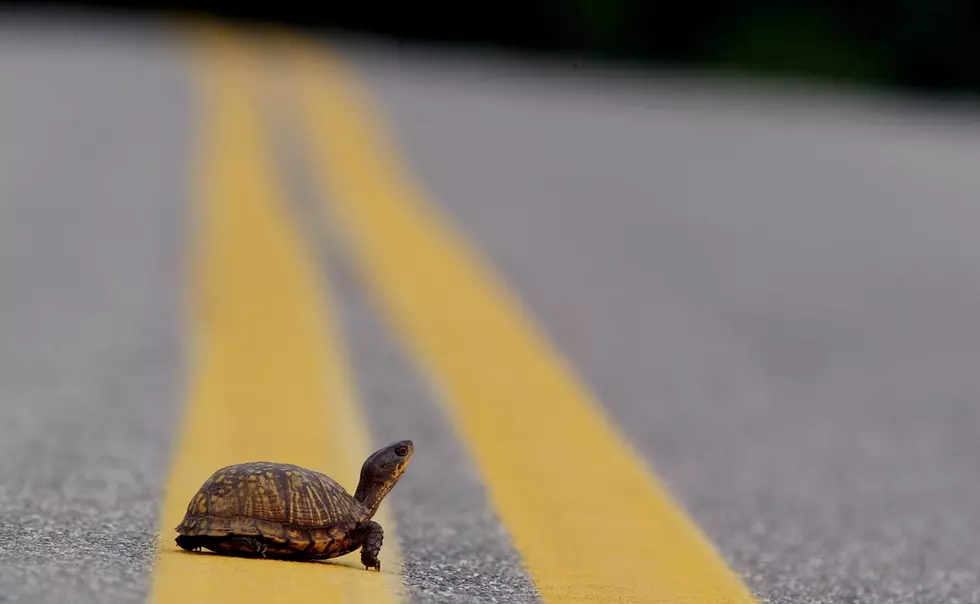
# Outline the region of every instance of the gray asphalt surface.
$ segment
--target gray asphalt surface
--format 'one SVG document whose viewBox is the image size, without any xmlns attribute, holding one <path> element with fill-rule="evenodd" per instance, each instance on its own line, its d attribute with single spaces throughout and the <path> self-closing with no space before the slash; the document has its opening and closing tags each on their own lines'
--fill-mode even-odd
<svg viewBox="0 0 980 604">
<path fill-rule="evenodd" d="M 411 479 L 398 482 L 398 496 L 388 499 L 400 542 L 404 580 L 413 602 L 432 604 L 456 602 L 538 602 L 535 591 L 504 528 L 491 507 L 478 474 L 443 415 L 434 394 L 384 328 L 369 299 L 340 233 L 331 232 L 329 219 L 324 234 L 321 191 L 309 169 L 304 137 L 296 129 L 297 123 L 269 111 L 268 120 L 279 127 L 275 140 L 280 174 L 293 204 L 297 224 L 318 257 L 345 343 L 354 377 L 354 387 L 370 429 L 372 442 L 383 443 L 409 438 L 426 449 L 412 459 Z"/>
<path fill-rule="evenodd" d="M 169 455 L 170 430 L 181 392 L 177 300 L 182 241 L 180 217 L 186 198 L 187 93 L 180 61 L 156 41 L 153 29 L 122 36 L 84 29 L 50 34 L 4 22 L 0 36 L 0 276 L 0 602 L 132 602 L 141 600 L 156 530 L 156 509 Z"/>
<path fill-rule="evenodd" d="M 432 56 L 349 46 L 392 121 L 403 151 L 434 197 L 495 262 L 627 432 L 751 586 L 765 600 L 782 603 L 943 603 L 980 601 L 980 473 L 979 406 L 980 310 L 980 115 L 944 119 L 886 103 L 771 96 L 590 75 L 570 67 L 555 73 Z"/>
<path fill-rule="evenodd" d="M 412 370 L 401 352 L 382 329 L 356 284 L 346 283 L 337 288 L 353 362 L 359 370 L 360 390 L 366 412 L 371 414 L 375 441 L 390 442 L 400 438 L 398 434 L 412 434 L 416 441 L 426 443 L 426 452 L 412 467 L 414 480 L 404 482 L 397 498 L 392 499 L 392 508 L 402 546 L 405 579 L 416 602 L 537 602 L 534 587 L 521 566 L 520 558 L 511 545 L 505 529 L 490 506 L 478 474 L 439 409 L 432 393 Z M 373 375 L 384 375 L 386 379 L 375 379 Z M 333 276 L 344 269 L 334 269 Z"/>
<path fill-rule="evenodd" d="M 554 72 L 350 44 L 345 46 L 386 109 L 409 161 L 438 201 L 494 261 L 636 444 L 763 601 L 786 603 L 980 603 L 980 439 L 980 323 L 973 317 L 980 306 L 980 114 L 948 118 L 867 98 L 852 102 L 805 93 L 783 97 L 590 75 L 585 69 Z M 159 502 L 182 385 L 178 311 L 190 110 L 178 48 L 143 28 L 128 34 L 81 27 L 41 32 L 9 19 L 0 31 L 0 482 L 0 602 L 139 602 L 145 592 Z M 328 240 L 323 245 L 374 439 L 385 442 L 409 431 L 428 448 L 390 499 L 404 549 L 406 578 L 416 602 L 534 602 L 533 591 L 459 443 L 440 417 L 428 391 L 373 316 L 339 250 Z M 313 197 L 301 174 L 289 172 L 301 212 Z"/>
</svg>

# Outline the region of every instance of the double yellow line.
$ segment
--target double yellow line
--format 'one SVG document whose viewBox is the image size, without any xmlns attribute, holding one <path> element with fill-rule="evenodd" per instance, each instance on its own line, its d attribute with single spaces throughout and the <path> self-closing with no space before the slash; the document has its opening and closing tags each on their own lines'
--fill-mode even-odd
<svg viewBox="0 0 980 604">
<path fill-rule="evenodd" d="M 370 448 L 354 395 L 332 308 L 312 256 L 298 237 L 268 151 L 268 133 L 263 127 L 258 98 L 264 68 L 253 47 L 223 31 L 200 30 L 195 56 L 200 93 L 200 137 L 192 190 L 195 242 L 191 263 L 191 310 L 193 365 L 183 425 L 161 513 L 159 553 L 149 599 L 156 602 L 234 602 L 238 604 L 281 602 L 397 602 L 397 547 L 392 523 L 383 516 L 379 519 L 390 535 L 383 546 L 383 576 L 366 572 L 356 556 L 339 559 L 336 565 L 289 563 L 258 563 L 213 555 L 190 554 L 176 548 L 174 527 L 178 524 L 192 495 L 213 471 L 227 464 L 260 460 L 296 463 L 326 472 L 354 491 L 360 467 Z"/>
<path fill-rule="evenodd" d="M 480 472 L 493 503 L 544 602 L 636 602 L 720 604 L 753 602 L 751 595 L 603 413 L 602 409 L 493 271 L 454 230 L 404 169 L 360 85 L 342 63 L 307 41 L 289 38 L 278 46 L 296 76 L 282 113 L 300 120 L 312 172 L 320 176 L 324 224 L 340 230 L 388 326 L 431 381 Z M 177 551 L 172 532 L 193 492 L 214 468 L 255 458 L 298 463 L 327 472 L 352 489 L 361 460 L 370 450 L 326 288 L 292 226 L 269 156 L 254 87 L 263 80 L 257 47 L 224 32 L 204 36 L 199 71 L 203 104 L 201 153 L 194 197 L 201 215 L 193 261 L 195 370 L 183 427 L 162 510 L 160 549 L 150 598 L 155 601 L 285 602 L 302 599 L 378 603 L 405 599 L 397 567 L 398 543 L 389 517 L 379 520 L 386 528 L 382 576 L 362 570 L 354 555 L 330 565 L 246 561 Z M 417 442 L 418 455 L 425 455 L 425 443 Z"/>
</svg>

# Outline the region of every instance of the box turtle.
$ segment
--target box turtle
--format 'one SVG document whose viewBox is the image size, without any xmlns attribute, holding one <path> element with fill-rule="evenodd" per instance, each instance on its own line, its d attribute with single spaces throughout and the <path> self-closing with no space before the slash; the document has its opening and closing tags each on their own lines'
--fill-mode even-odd
<svg viewBox="0 0 980 604">
<path fill-rule="evenodd" d="M 189 503 L 183 520 L 176 528 L 178 546 L 189 551 L 199 551 L 203 548 L 221 554 L 237 556 L 308 560 L 334 558 L 361 549 L 361 561 L 367 569 L 380 570 L 379 554 L 383 538 L 382 526 L 372 520 L 382 500 L 393 488 L 412 458 L 414 446 L 410 439 L 392 443 L 369 456 L 362 466 L 358 485 L 353 496 L 327 475 L 295 465 L 262 461 L 237 464 L 219 469 L 205 481 Z"/>
</svg>

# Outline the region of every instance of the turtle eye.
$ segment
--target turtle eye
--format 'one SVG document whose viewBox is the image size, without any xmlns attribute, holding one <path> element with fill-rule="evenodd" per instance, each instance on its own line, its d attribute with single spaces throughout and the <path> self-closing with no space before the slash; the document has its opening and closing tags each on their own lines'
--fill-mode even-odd
<svg viewBox="0 0 980 604">
<path fill-rule="evenodd" d="M 409 448 L 405 445 L 397 445 L 394 450 L 397 456 L 404 457 L 407 453 Z"/>
</svg>

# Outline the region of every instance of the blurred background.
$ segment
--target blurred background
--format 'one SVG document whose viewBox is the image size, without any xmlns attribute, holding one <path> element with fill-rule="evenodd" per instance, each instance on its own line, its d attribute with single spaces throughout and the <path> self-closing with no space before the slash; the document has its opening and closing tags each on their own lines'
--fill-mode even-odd
<svg viewBox="0 0 980 604">
<path fill-rule="evenodd" d="M 966 0 L 862 0 L 858 2 L 803 0 L 795 2 L 702 0 L 697 2 L 636 0 L 499 0 L 468 3 L 432 2 L 221 2 L 143 1 L 121 2 L 81 2 L 64 4 L 113 9 L 204 11 L 228 17 L 279 21 L 293 25 L 344 30 L 415 40 L 438 40 L 540 53 L 567 52 L 587 57 L 649 65 L 672 65 L 784 75 L 853 84 L 935 92 L 980 91 L 980 37 L 975 36 L 980 4 Z"/>
<path fill-rule="evenodd" d="M 980 35 L 980 2 L 964 0 L 827 1 L 503 0 L 467 2 L 158 2 L 0 2 L 0 324 L 0 602 L 140 602 L 147 590 L 169 461 L 175 450 L 184 355 L 177 295 L 181 290 L 187 162 L 196 116 L 184 57 L 151 26 L 107 27 L 111 16 L 204 13 L 245 23 L 278 23 L 352 42 L 345 50 L 377 99 L 412 171 L 503 275 L 599 398 L 615 424 L 683 502 L 742 578 L 769 604 L 980 604 L 980 404 L 980 171 Z M 381 442 L 411 434 L 422 452 L 391 505 L 405 548 L 405 579 L 415 603 L 536 602 L 533 585 L 487 498 L 482 478 L 426 380 L 369 308 L 359 282 L 339 266 L 334 280 L 368 423 Z M 297 206 L 315 199 L 295 147 L 278 148 Z M 724 84 L 771 79 L 778 95 L 742 95 Z M 87 14 L 91 21 L 13 19 L 21 11 Z M 463 47 L 508 59 L 493 67 L 445 50 Z M 726 75 L 687 89 L 669 76 L 694 72 Z M 619 78 L 614 67 L 636 67 L 644 78 Z M 794 97 L 790 80 L 815 84 Z M 566 485 L 590 486 L 570 472 Z"/>
</svg>

